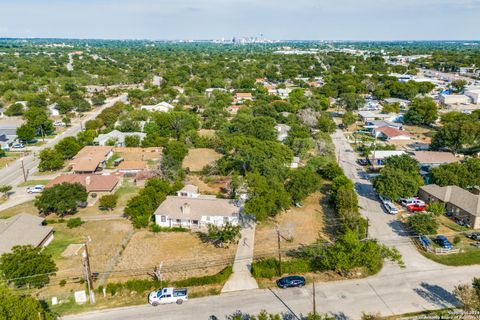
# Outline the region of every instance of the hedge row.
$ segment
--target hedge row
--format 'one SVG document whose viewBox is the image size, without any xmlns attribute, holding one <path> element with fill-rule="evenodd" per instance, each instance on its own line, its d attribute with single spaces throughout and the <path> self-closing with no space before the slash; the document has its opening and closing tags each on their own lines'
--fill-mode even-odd
<svg viewBox="0 0 480 320">
<path fill-rule="evenodd" d="M 270 279 L 278 276 L 279 264 L 278 260 L 274 258 L 266 258 L 253 263 L 252 266 L 252 275 L 256 278 L 268 278 Z M 288 260 L 282 261 L 282 273 L 286 274 L 303 273 L 312 272 L 313 270 L 310 261 L 306 259 L 297 258 L 293 258 Z"/>
<path fill-rule="evenodd" d="M 131 280 L 121 283 L 109 283 L 106 287 L 106 292 L 113 296 L 117 293 L 124 290 L 133 291 L 140 293 L 150 291 L 169 286 L 170 285 L 176 287 L 190 287 L 215 284 L 223 284 L 228 279 L 232 272 L 232 267 L 228 266 L 215 275 L 212 275 L 200 277 L 194 277 L 172 282 L 164 281 L 142 279 L 136 280 Z M 97 290 L 98 292 L 102 292 L 103 288 L 101 285 Z"/>
</svg>

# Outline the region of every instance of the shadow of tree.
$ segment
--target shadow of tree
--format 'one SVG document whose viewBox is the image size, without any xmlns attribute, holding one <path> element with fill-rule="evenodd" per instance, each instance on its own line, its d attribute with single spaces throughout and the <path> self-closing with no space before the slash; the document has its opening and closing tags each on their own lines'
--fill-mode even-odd
<svg viewBox="0 0 480 320">
<path fill-rule="evenodd" d="M 414 291 L 420 296 L 427 301 L 433 304 L 439 308 L 447 308 L 457 306 L 459 305 L 459 300 L 451 293 L 445 289 L 437 285 L 429 284 L 425 282 L 420 283 L 420 288 L 415 288 Z"/>
</svg>

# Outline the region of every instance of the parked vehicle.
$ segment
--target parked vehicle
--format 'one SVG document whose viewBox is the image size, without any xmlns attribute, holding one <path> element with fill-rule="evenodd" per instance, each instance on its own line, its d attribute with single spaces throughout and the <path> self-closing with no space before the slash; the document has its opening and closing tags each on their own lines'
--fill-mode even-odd
<svg viewBox="0 0 480 320">
<path fill-rule="evenodd" d="M 148 302 L 153 306 L 157 306 L 161 304 L 169 304 L 173 303 L 182 304 L 183 302 L 188 300 L 188 289 L 175 289 L 171 287 L 169 288 L 163 288 L 160 290 L 151 292 L 148 297 Z"/>
<path fill-rule="evenodd" d="M 453 249 L 453 245 L 452 244 L 446 237 L 442 235 L 438 235 L 435 241 L 438 244 L 443 248 L 448 250 Z"/>
<path fill-rule="evenodd" d="M 472 232 L 474 233 L 470 233 L 465 236 L 473 240 L 480 241 L 480 232 Z"/>
<path fill-rule="evenodd" d="M 382 201 L 383 206 L 387 213 L 394 215 L 398 213 L 398 209 L 396 207 L 394 203 L 387 199 L 383 200 Z"/>
<path fill-rule="evenodd" d="M 27 187 L 27 193 L 41 193 L 44 189 L 44 185 L 37 185 L 33 186 Z"/>
<path fill-rule="evenodd" d="M 416 204 L 425 206 L 425 202 L 421 200 L 420 199 L 415 197 L 416 198 L 401 198 L 400 201 L 401 204 L 406 207 L 413 204 Z"/>
<path fill-rule="evenodd" d="M 431 242 L 427 236 L 423 235 L 421 236 L 420 237 L 420 241 L 424 247 L 428 247 L 430 246 Z"/>
<path fill-rule="evenodd" d="M 427 207 L 426 205 L 418 204 L 411 204 L 406 206 L 407 210 L 411 212 L 421 212 L 426 211 Z"/>
<path fill-rule="evenodd" d="M 61 121 L 56 121 L 52 124 L 55 126 L 65 126 L 65 123 Z"/>
<path fill-rule="evenodd" d="M 15 149 L 25 148 L 23 147 L 25 146 L 21 143 L 13 143 L 11 147 Z"/>
<path fill-rule="evenodd" d="M 113 164 L 114 164 L 115 167 L 119 165 L 120 165 L 120 163 L 124 161 L 124 158 L 120 157 L 120 158 L 115 159 Z"/>
<path fill-rule="evenodd" d="M 359 165 L 364 166 L 368 165 L 368 160 L 361 158 L 362 159 L 358 159 L 357 162 Z"/>
<path fill-rule="evenodd" d="M 305 285 L 306 283 L 305 278 L 301 276 L 289 276 L 278 279 L 276 282 L 277 286 L 281 288 L 296 287 L 301 287 Z"/>
<path fill-rule="evenodd" d="M 86 201 L 78 201 L 77 204 L 78 207 L 82 208 L 86 208 L 88 206 L 88 202 Z"/>
</svg>

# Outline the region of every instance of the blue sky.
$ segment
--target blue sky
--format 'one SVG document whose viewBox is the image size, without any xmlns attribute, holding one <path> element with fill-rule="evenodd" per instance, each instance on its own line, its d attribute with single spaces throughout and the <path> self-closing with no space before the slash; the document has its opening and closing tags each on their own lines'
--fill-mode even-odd
<svg viewBox="0 0 480 320">
<path fill-rule="evenodd" d="M 480 39 L 480 0 L 155 0 L 0 0 L 0 37 L 46 37 L 124 39 L 211 39 L 264 35 L 268 39 L 359 40 L 417 40 Z"/>
</svg>

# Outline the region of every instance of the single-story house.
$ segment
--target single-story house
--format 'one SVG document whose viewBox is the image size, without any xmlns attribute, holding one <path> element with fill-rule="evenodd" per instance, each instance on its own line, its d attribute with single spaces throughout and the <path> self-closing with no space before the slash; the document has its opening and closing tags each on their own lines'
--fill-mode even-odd
<svg viewBox="0 0 480 320">
<path fill-rule="evenodd" d="M 155 105 L 143 105 L 141 106 L 141 110 L 154 111 L 163 112 L 167 112 L 174 109 L 174 106 L 166 102 L 161 102 Z"/>
<path fill-rule="evenodd" d="M 291 127 L 285 124 L 278 124 L 274 127 L 277 131 L 277 140 L 279 141 L 283 141 L 288 137 L 288 133 L 291 128 Z"/>
<path fill-rule="evenodd" d="M 394 123 L 389 121 L 381 120 L 368 120 L 370 121 L 366 121 L 364 127 L 366 129 L 374 129 L 386 127 L 390 127 L 398 129 L 402 129 L 403 125 L 400 123 Z"/>
<path fill-rule="evenodd" d="M 439 101 L 444 105 L 449 106 L 447 105 L 458 104 L 469 104 L 471 101 L 470 97 L 465 95 L 458 94 L 454 95 L 441 94 L 439 98 Z"/>
<path fill-rule="evenodd" d="M 57 111 L 57 104 L 55 101 L 55 103 L 48 105 L 47 108 L 48 109 L 51 116 L 60 116 L 60 113 L 58 109 Z"/>
<path fill-rule="evenodd" d="M 426 202 L 438 201 L 444 203 L 446 208 L 447 212 L 460 219 L 472 228 L 476 229 L 480 228 L 480 195 L 472 193 L 457 186 L 447 186 L 441 187 L 435 184 L 430 184 L 421 187 L 419 191 L 419 197 Z"/>
<path fill-rule="evenodd" d="M 241 93 L 239 92 L 235 94 L 234 99 L 235 103 L 242 103 L 248 100 L 250 101 L 254 100 L 253 99 L 252 93 Z"/>
<path fill-rule="evenodd" d="M 143 171 L 147 169 L 147 163 L 144 161 L 122 161 L 117 168 L 117 171 L 122 173 L 129 174 L 135 174 L 138 172 Z"/>
<path fill-rule="evenodd" d="M 372 134 L 377 137 L 382 138 L 388 141 L 409 140 L 411 140 L 412 136 L 411 134 L 406 131 L 395 128 L 389 127 L 381 127 L 383 128 L 379 128 L 373 129 Z"/>
<path fill-rule="evenodd" d="M 86 146 L 80 150 L 76 156 L 71 160 L 70 165 L 73 172 L 78 173 L 93 173 L 99 169 L 101 170 L 106 165 L 106 161 L 113 155 L 113 151 L 112 147 L 106 146 Z"/>
<path fill-rule="evenodd" d="M 389 114 L 385 114 L 378 111 L 372 111 L 366 110 L 368 111 L 359 111 L 358 114 L 361 120 L 364 122 L 375 120 L 381 120 L 393 122 L 400 122 L 403 117 L 402 115 L 398 114 L 391 113 Z"/>
<path fill-rule="evenodd" d="M 277 95 L 281 97 L 282 99 L 286 99 L 289 98 L 289 94 L 291 93 L 293 89 L 289 88 L 280 88 L 278 89 L 277 90 Z"/>
<path fill-rule="evenodd" d="M 290 165 L 290 168 L 295 169 L 299 167 L 300 163 L 300 158 L 298 157 L 293 157 L 293 159 Z"/>
<path fill-rule="evenodd" d="M 368 160 L 371 165 L 378 166 L 383 166 L 384 164 L 384 160 L 389 157 L 394 156 L 399 156 L 405 154 L 405 151 L 391 150 L 375 150 L 375 152 L 372 151 L 368 156 Z"/>
<path fill-rule="evenodd" d="M 0 220 L 0 255 L 11 252 L 11 249 L 16 246 L 30 245 L 34 247 L 45 247 L 54 239 L 53 231 L 53 227 L 43 225 L 44 218 L 27 214 L 19 214 L 4 220 Z"/>
<path fill-rule="evenodd" d="M 215 91 L 223 92 L 227 92 L 228 90 L 224 88 L 207 88 L 205 91 L 205 92 L 207 96 L 207 97 L 211 96 L 211 94 Z"/>
<path fill-rule="evenodd" d="M 7 150 L 12 143 L 17 140 L 17 136 L 16 132 L 18 127 L 19 127 L 25 122 L 24 120 L 10 119 L 5 119 L 0 121 L 0 136 L 2 136 L 1 140 L 2 140 L 0 144 L 2 149 Z"/>
<path fill-rule="evenodd" d="M 205 227 L 210 224 L 221 226 L 230 223 L 237 226 L 240 213 L 240 208 L 237 202 L 231 199 L 221 199 L 206 195 L 200 195 L 195 189 L 190 186 L 186 186 L 185 188 L 177 192 L 177 196 L 167 196 L 154 213 L 156 224 L 162 227 L 174 227 L 199 228 Z"/>
<path fill-rule="evenodd" d="M 387 98 L 383 100 L 387 103 L 390 104 L 398 103 L 399 104 L 401 109 L 403 109 L 407 107 L 410 103 L 410 101 L 408 100 L 396 98 Z"/>
<path fill-rule="evenodd" d="M 455 157 L 453 153 L 448 152 L 434 151 L 416 151 L 412 152 L 412 158 L 418 161 L 421 167 L 426 167 L 430 168 L 433 167 L 437 167 L 444 164 L 454 163 L 459 161 L 459 158 Z"/>
<path fill-rule="evenodd" d="M 475 105 L 476 104 L 480 104 L 480 88 L 473 88 L 465 91 L 465 95 L 469 97 Z"/>
<path fill-rule="evenodd" d="M 108 174 L 62 174 L 47 183 L 46 188 L 49 188 L 55 185 L 63 183 L 78 183 L 84 186 L 88 193 L 93 192 L 112 192 L 119 183 L 119 179 L 117 176 Z"/>
<path fill-rule="evenodd" d="M 105 146 L 110 142 L 115 141 L 115 146 L 120 147 L 126 146 L 125 145 L 125 138 L 128 136 L 138 136 L 142 142 L 145 137 L 146 137 L 146 134 L 141 132 L 121 132 L 117 130 L 114 130 L 110 132 L 105 134 L 101 134 L 98 136 L 93 140 L 94 144 L 101 146 Z"/>
<path fill-rule="evenodd" d="M 232 105 L 230 106 L 226 108 L 228 109 L 226 109 L 228 113 L 232 115 L 236 115 L 238 112 L 238 110 L 242 107 L 244 106 L 242 105 Z"/>
</svg>

